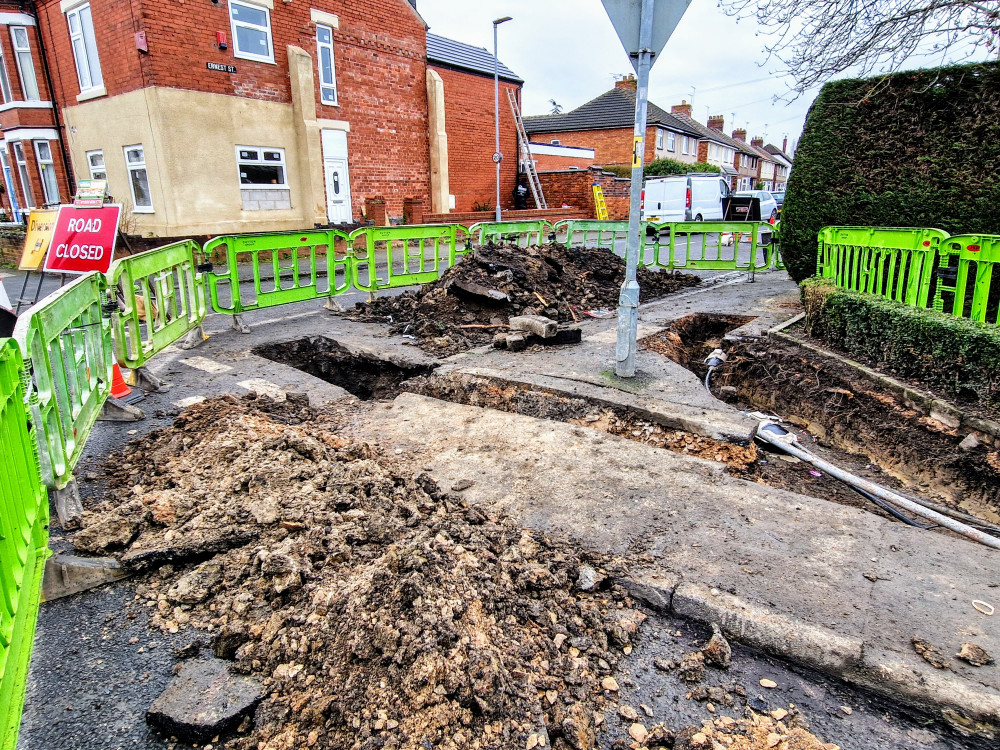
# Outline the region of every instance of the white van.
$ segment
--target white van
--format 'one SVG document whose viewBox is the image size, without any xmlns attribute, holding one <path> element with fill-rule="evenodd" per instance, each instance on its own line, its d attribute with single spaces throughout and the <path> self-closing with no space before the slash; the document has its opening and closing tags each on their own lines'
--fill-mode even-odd
<svg viewBox="0 0 1000 750">
<path fill-rule="evenodd" d="M 732 194 L 727 180 L 717 174 L 694 173 L 683 176 L 659 177 L 646 180 L 643 192 L 641 220 L 656 223 L 686 221 L 721 221 L 723 217 L 723 200 Z"/>
</svg>

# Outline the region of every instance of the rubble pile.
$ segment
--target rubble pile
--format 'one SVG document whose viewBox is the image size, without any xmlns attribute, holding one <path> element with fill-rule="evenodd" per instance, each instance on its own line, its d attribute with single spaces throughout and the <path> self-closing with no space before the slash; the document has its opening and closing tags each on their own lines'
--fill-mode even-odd
<svg viewBox="0 0 1000 750">
<path fill-rule="evenodd" d="M 181 655 L 195 656 L 200 641 L 235 672 L 258 678 L 265 693 L 253 723 L 245 721 L 239 733 L 217 745 L 240 750 L 299 748 L 501 748 L 550 747 L 559 750 L 595 748 L 595 717 L 616 699 L 615 667 L 645 618 L 613 579 L 622 572 L 614 561 L 582 558 L 573 548 L 526 531 L 464 503 L 457 488 L 441 488 L 424 472 L 407 468 L 404 459 L 338 436 L 338 427 L 349 412 L 315 413 L 302 404 L 226 396 L 197 404 L 180 415 L 172 426 L 137 441 L 108 463 L 109 490 L 75 538 L 78 549 L 115 556 L 142 575 L 135 604 L 152 610 L 152 623 L 167 632 L 191 631 L 194 645 Z"/>
<path fill-rule="evenodd" d="M 386 297 L 358 305 L 349 315 L 360 320 L 391 323 L 393 332 L 415 337 L 421 347 L 436 354 L 447 355 L 491 342 L 497 332 L 505 332 L 510 316 L 541 315 L 562 323 L 579 321 L 596 311 L 601 315 L 616 308 L 625 268 L 624 260 L 607 250 L 568 247 L 554 244 L 524 248 L 490 244 L 471 253 L 450 269 L 437 281 L 394 297 Z M 638 270 L 638 278 L 642 302 L 700 283 L 696 275 Z"/>
</svg>

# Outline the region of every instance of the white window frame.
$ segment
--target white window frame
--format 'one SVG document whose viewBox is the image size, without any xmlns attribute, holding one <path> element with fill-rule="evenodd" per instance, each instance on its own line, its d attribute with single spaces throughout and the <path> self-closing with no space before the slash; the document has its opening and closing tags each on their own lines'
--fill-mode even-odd
<svg viewBox="0 0 1000 750">
<path fill-rule="evenodd" d="M 674 132 L 668 130 L 667 134 L 666 149 L 671 152 L 675 151 L 675 142 L 676 136 Z"/>
<path fill-rule="evenodd" d="M 228 10 L 230 19 L 234 56 L 238 58 L 267 63 L 275 65 L 274 54 L 273 37 L 269 7 L 263 4 L 246 0 L 229 0 L 229 6 Z M 262 55 L 252 52 L 240 51 L 237 32 L 238 27 L 256 30 L 265 32 L 267 40 L 268 54 Z M 233 11 L 233 6 L 239 6 L 265 13 L 266 26 L 254 24 L 244 21 L 240 21 L 235 18 Z"/>
<path fill-rule="evenodd" d="M 316 24 L 317 56 L 317 65 L 319 81 L 321 103 L 330 106 L 338 106 L 338 91 L 336 81 L 336 67 L 333 38 L 333 27 L 326 24 Z M 329 50 L 332 81 L 323 81 L 322 54 L 324 49 Z M 330 42 L 326 43 L 320 41 L 320 29 L 326 30 L 329 34 Z M 327 90 L 332 90 L 332 99 L 326 99 Z"/>
<path fill-rule="evenodd" d="M 90 179 L 95 180 L 107 180 L 106 162 L 104 157 L 103 150 L 98 149 L 87 151 L 85 155 L 89 169 Z M 93 163 L 93 157 L 98 154 L 102 163 L 99 167 Z"/>
<path fill-rule="evenodd" d="M 151 182 L 149 178 L 149 172 L 145 160 L 143 144 L 134 144 L 123 147 L 123 152 L 127 173 L 129 186 L 133 204 L 132 209 L 133 213 L 156 213 L 152 201 L 152 191 Z M 133 173 L 140 170 L 145 172 L 147 186 L 149 189 L 149 205 L 139 205 L 135 193 L 135 185 L 133 179 Z M 137 149 L 142 157 L 142 162 L 130 162 L 129 157 L 129 151 Z"/>
<path fill-rule="evenodd" d="M 63 10 L 65 14 L 78 77 L 81 97 L 101 95 L 105 92 L 103 78 L 92 17 L 90 3 L 84 2 L 68 7 L 63 3 Z M 73 19 L 77 24 L 77 31 L 73 31 Z"/>
<path fill-rule="evenodd" d="M 5 63 L 5 56 L 2 49 L 2 45 L 0 45 L 0 93 L 2 93 L 3 103 L 10 103 L 14 102 L 12 91 Z"/>
<path fill-rule="evenodd" d="M 664 149 L 664 131 L 658 128 L 656 131 L 656 149 Z"/>
<path fill-rule="evenodd" d="M 30 39 L 28 27 L 22 26 L 11 26 L 10 31 L 13 54 L 19 74 L 22 92 L 25 101 L 41 101 L 37 77 L 35 71 L 30 45 Z M 18 45 L 17 38 L 18 32 L 23 32 L 25 45 L 23 47 Z"/>
<path fill-rule="evenodd" d="M 34 145 L 36 159 L 41 181 L 45 205 L 59 204 L 61 200 L 57 176 L 55 172 L 54 159 L 51 142 L 46 140 L 35 140 Z M 43 143 L 48 151 L 48 158 L 43 160 L 42 151 Z M 51 175 L 51 186 L 49 182 L 48 175 Z"/>
<path fill-rule="evenodd" d="M 240 190 L 286 190 L 290 189 L 288 182 L 288 171 L 285 152 L 284 148 L 242 145 L 236 145 L 235 150 L 237 169 L 237 175 Z M 240 164 L 281 166 L 284 183 L 252 184 L 243 183 L 240 179 Z M 261 155 L 257 160 L 241 159 L 240 151 L 258 151 Z M 264 151 L 280 153 L 281 158 L 279 162 L 263 160 Z"/>
<path fill-rule="evenodd" d="M 21 208 L 28 209 L 35 207 L 27 166 L 27 163 L 22 141 L 11 141 L 11 148 L 13 155 L 16 169 L 24 198 L 24 204 Z M 20 151 L 20 158 L 17 156 Z"/>
</svg>

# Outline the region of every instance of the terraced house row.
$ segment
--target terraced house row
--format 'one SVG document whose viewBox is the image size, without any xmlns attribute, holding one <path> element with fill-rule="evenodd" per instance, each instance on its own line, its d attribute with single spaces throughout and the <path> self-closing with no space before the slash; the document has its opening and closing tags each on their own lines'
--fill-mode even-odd
<svg viewBox="0 0 1000 750">
<path fill-rule="evenodd" d="M 4 172 L 2 205 L 8 216 L 21 216 L 28 208 L 68 201 L 80 178 L 106 178 L 114 198 L 127 206 L 134 231 L 142 235 L 173 236 L 290 229 L 358 222 L 374 206 L 394 218 L 409 213 L 470 210 L 474 200 L 493 193 L 493 57 L 485 50 L 432 35 L 411 0 L 40 0 L 36 2 L 0 0 L 0 158 Z M 501 135 L 504 152 L 518 153 L 513 115 L 501 108 Z M 510 197 L 516 178 L 516 158 L 504 162 L 502 194 Z M 520 100 L 522 80 L 502 66 L 502 84 Z"/>
</svg>

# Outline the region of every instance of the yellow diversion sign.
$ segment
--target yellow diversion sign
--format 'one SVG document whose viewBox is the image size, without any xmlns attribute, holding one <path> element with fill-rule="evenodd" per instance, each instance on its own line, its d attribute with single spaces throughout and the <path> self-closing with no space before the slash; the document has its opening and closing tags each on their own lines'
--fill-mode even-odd
<svg viewBox="0 0 1000 750">
<path fill-rule="evenodd" d="M 59 211 L 50 209 L 38 210 L 33 209 L 30 213 L 23 251 L 18 270 L 35 271 L 40 270 L 51 242 L 55 224 Z"/>
</svg>

